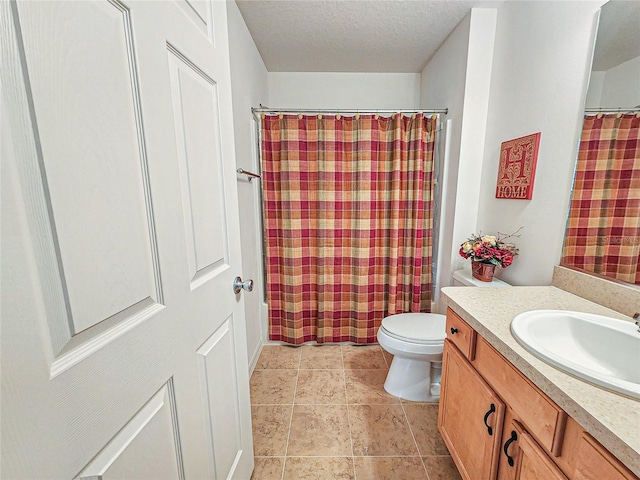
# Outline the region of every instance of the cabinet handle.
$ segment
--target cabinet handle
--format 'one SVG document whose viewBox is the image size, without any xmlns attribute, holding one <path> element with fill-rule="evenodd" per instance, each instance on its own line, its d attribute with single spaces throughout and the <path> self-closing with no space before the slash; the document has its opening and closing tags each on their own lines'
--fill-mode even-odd
<svg viewBox="0 0 640 480">
<path fill-rule="evenodd" d="M 487 424 L 487 420 L 490 415 L 496 411 L 496 409 L 495 404 L 491 403 L 490 408 L 486 413 L 483 420 L 484 424 L 487 429 L 489 435 L 492 436 L 493 432 L 493 431 L 492 427 Z"/>
<path fill-rule="evenodd" d="M 452 328 L 451 326 L 450 331 L 452 335 L 458 332 L 458 329 L 453 327 Z"/>
<path fill-rule="evenodd" d="M 505 455 L 506 455 L 509 466 L 513 467 L 514 465 L 514 459 L 508 453 L 508 449 L 511 444 L 512 443 L 518 439 L 517 435 L 515 431 L 511 431 L 511 436 L 505 443 L 503 449 Z"/>
</svg>

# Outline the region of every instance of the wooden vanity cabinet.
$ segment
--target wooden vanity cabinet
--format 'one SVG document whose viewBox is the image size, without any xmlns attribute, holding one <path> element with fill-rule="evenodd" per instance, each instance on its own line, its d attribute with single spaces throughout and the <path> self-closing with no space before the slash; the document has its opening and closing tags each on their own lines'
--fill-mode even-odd
<svg viewBox="0 0 640 480">
<path fill-rule="evenodd" d="M 573 479 L 578 480 L 639 480 L 636 476 L 623 465 L 609 452 L 587 433 L 582 430 L 580 437 L 575 464 L 576 466 Z"/>
<path fill-rule="evenodd" d="M 555 464 L 521 423 L 516 420 L 512 411 L 507 408 L 502 436 L 502 444 L 497 477 L 498 480 L 568 480 L 560 468 Z"/>
<path fill-rule="evenodd" d="M 499 454 L 503 419 L 505 407 L 503 402 L 473 368 L 451 341 L 445 340 L 443 355 L 443 363 L 440 407 L 438 421 L 438 428 L 463 478 L 467 480 L 474 480 L 495 478 Z"/>
<path fill-rule="evenodd" d="M 454 312 L 450 308 L 447 312 L 447 337 L 444 348 L 438 428 L 462 477 L 467 480 L 640 480 L 592 437 Z"/>
<path fill-rule="evenodd" d="M 454 460 L 463 479 L 468 480 L 496 479 L 501 480 L 566 480 L 566 477 L 516 419 L 513 409 L 507 408 L 502 400 L 451 341 L 445 339 L 440 407 L 438 422 L 438 428 Z"/>
</svg>

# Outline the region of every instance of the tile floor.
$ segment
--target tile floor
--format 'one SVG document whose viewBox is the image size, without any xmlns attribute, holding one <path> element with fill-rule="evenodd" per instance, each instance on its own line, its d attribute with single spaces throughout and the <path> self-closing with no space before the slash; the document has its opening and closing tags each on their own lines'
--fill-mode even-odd
<svg viewBox="0 0 640 480">
<path fill-rule="evenodd" d="M 255 468 L 252 480 L 352 479 L 357 480 L 456 480 L 460 477 L 437 430 L 437 404 L 409 402 L 403 401 L 386 393 L 382 387 L 392 358 L 378 346 L 325 345 L 294 347 L 265 345 L 250 381 L 254 442 Z"/>
</svg>

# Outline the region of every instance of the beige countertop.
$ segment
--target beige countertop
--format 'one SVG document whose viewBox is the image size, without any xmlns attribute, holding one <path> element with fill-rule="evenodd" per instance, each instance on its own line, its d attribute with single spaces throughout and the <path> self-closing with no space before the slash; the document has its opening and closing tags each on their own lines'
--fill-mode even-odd
<svg viewBox="0 0 640 480">
<path fill-rule="evenodd" d="M 510 331 L 510 322 L 518 314 L 535 309 L 557 309 L 599 314 L 631 321 L 631 318 L 553 286 L 538 287 L 485 288 L 459 287 L 447 287 L 442 289 L 442 296 L 446 304 L 450 307 L 526 376 L 572 417 L 595 438 L 636 474 L 640 476 L 640 401 L 610 392 L 568 375 L 536 358 L 517 343 Z"/>
</svg>

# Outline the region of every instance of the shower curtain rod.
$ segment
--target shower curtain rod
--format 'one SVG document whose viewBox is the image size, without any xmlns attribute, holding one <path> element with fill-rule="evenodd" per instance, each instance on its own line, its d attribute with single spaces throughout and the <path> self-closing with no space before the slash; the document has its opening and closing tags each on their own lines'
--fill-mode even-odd
<svg viewBox="0 0 640 480">
<path fill-rule="evenodd" d="M 640 105 L 635 105 L 637 106 L 625 108 L 624 107 L 608 108 L 585 108 L 584 112 L 587 113 L 629 113 L 640 112 Z"/>
<path fill-rule="evenodd" d="M 280 113 L 299 113 L 322 114 L 365 114 L 388 113 L 392 113 L 411 114 L 415 113 L 436 114 L 448 114 L 448 108 L 438 109 L 341 109 L 304 109 L 282 108 L 271 108 L 260 105 L 260 107 L 251 107 L 252 113 L 257 120 L 256 113 L 271 113 L 275 114 Z"/>
</svg>

